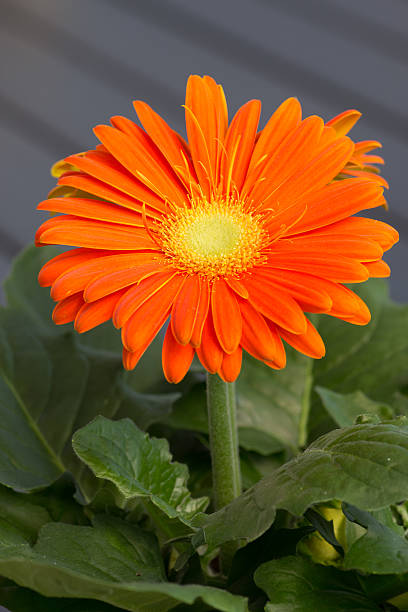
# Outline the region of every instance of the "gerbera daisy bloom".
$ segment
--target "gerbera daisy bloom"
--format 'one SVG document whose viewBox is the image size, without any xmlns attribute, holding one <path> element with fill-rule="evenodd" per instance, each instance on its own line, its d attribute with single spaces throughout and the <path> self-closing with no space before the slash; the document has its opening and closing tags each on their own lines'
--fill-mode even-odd
<svg viewBox="0 0 408 612">
<path fill-rule="evenodd" d="M 382 256 L 398 239 L 397 231 L 383 222 L 353 215 L 362 210 L 384 205 L 383 187 L 374 174 L 360 166 L 377 160 L 364 158 L 367 146 L 358 147 L 345 133 L 351 122 L 347 113 L 326 124 L 317 115 L 302 119 L 300 102 L 292 97 L 281 104 L 262 130 L 258 131 L 261 103 L 253 99 L 240 108 L 229 125 L 224 91 L 211 77 L 189 77 L 185 105 L 187 142 L 144 102 L 136 101 L 134 106 L 142 127 L 121 116 L 112 117 L 110 126 L 100 125 L 93 129 L 100 143 L 95 149 L 66 158 L 56 168 L 58 186 L 38 208 L 60 214 L 43 223 L 36 234 L 36 245 L 57 244 L 76 247 L 53 258 L 40 271 L 39 284 L 51 287 L 51 297 L 58 302 L 52 316 L 57 325 L 72 321 L 80 334 L 109 319 L 122 331 L 124 367 L 132 370 L 150 343 L 170 317 L 163 345 L 163 370 L 168 381 L 177 382 L 184 377 L 196 353 L 207 372 L 218 373 L 224 381 L 234 381 L 241 369 L 242 349 L 276 370 L 286 366 L 283 340 L 311 358 L 321 358 L 325 351 L 321 337 L 304 313 L 325 313 L 360 326 L 371 319 L 367 306 L 345 284 L 390 275 Z"/>
</svg>

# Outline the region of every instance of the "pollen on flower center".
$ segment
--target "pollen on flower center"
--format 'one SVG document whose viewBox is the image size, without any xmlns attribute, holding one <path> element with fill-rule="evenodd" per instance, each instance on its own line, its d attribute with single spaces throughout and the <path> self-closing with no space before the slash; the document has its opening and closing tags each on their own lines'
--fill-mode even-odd
<svg viewBox="0 0 408 612">
<path fill-rule="evenodd" d="M 167 261 L 179 269 L 192 273 L 197 273 L 213 278 L 229 275 L 236 275 L 247 270 L 261 260 L 261 248 L 264 232 L 259 216 L 245 210 L 241 202 L 230 198 L 213 201 L 202 200 L 193 200 L 190 207 L 176 209 L 158 229 Z"/>
</svg>

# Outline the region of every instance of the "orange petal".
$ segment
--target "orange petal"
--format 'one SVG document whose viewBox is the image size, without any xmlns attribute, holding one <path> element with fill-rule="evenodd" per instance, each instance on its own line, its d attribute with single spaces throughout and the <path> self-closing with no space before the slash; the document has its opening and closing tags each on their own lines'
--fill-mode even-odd
<svg viewBox="0 0 408 612">
<path fill-rule="evenodd" d="M 271 254 L 268 259 L 268 267 L 303 272 L 337 282 L 346 283 L 362 282 L 368 279 L 368 274 L 364 266 L 359 262 L 340 255 L 332 256 L 326 256 L 325 253 L 302 253 L 298 250 L 296 253 L 284 252 Z"/>
<path fill-rule="evenodd" d="M 191 364 L 195 353 L 194 348 L 190 345 L 182 345 L 177 342 L 173 335 L 171 326 L 169 325 L 166 332 L 163 344 L 162 355 L 162 363 L 164 375 L 169 383 L 178 383 L 184 378 Z"/>
<path fill-rule="evenodd" d="M 105 222 L 81 219 L 70 215 L 65 215 L 49 219 L 41 225 L 36 234 L 36 242 L 40 244 L 56 244 L 100 249 L 121 250 L 152 250 L 157 251 L 158 247 L 144 228 L 125 226 Z"/>
<path fill-rule="evenodd" d="M 184 183 L 188 185 L 190 181 L 196 181 L 196 177 L 193 165 L 190 159 L 186 155 L 181 142 L 178 136 L 168 125 L 149 105 L 142 101 L 136 100 L 133 104 L 139 119 L 144 128 L 158 148 L 166 158 L 173 169 L 182 179 Z"/>
<path fill-rule="evenodd" d="M 313 156 L 319 140 L 324 125 L 322 119 L 316 116 L 311 116 L 306 119 L 293 131 L 289 135 L 281 144 L 270 158 L 264 168 L 262 175 L 263 180 L 258 180 L 248 196 L 256 202 L 263 203 L 281 183 L 291 176 L 302 170 Z"/>
<path fill-rule="evenodd" d="M 211 302 L 213 319 L 215 331 L 219 342 L 223 350 L 228 354 L 235 352 L 240 342 L 242 331 L 242 324 L 240 308 L 234 294 L 229 288 L 223 279 L 214 281 L 211 294 Z"/>
<path fill-rule="evenodd" d="M 162 200 L 152 192 L 140 184 L 140 190 L 137 191 L 138 195 L 138 199 L 121 191 L 94 177 L 83 173 L 75 173 L 60 178 L 58 184 L 63 187 L 66 186 L 75 188 L 126 208 L 140 212 L 144 209 L 141 202 L 146 202 L 145 212 L 147 217 L 151 217 L 157 219 L 162 219 L 161 211 L 164 211 L 164 204 Z M 118 182 L 118 185 L 122 186 L 122 182 Z"/>
<path fill-rule="evenodd" d="M 272 194 L 272 200 L 278 202 L 280 207 L 286 207 L 296 200 L 310 191 L 314 192 L 332 181 L 333 178 L 343 169 L 353 152 L 354 148 L 354 144 L 348 137 L 344 137 L 330 144 L 310 160 L 305 163 L 304 167 L 289 177 L 276 188 Z"/>
<path fill-rule="evenodd" d="M 310 253 L 313 255 L 320 251 L 325 253 L 327 256 L 340 254 L 346 254 L 348 258 L 363 261 L 375 260 L 382 257 L 383 251 L 378 243 L 365 237 L 339 233 L 332 231 L 329 236 L 325 235 L 320 236 L 315 234 L 304 234 L 300 236 L 295 236 L 289 239 L 282 239 L 276 245 L 276 252 L 281 253 Z"/>
<path fill-rule="evenodd" d="M 251 100 L 244 105 L 238 110 L 231 123 L 227 132 L 225 143 L 225 154 L 222 158 L 221 165 L 221 175 L 223 183 L 223 190 L 227 195 L 232 192 L 240 191 L 244 182 L 254 148 L 255 140 L 261 109 L 261 104 L 259 100 Z"/>
<path fill-rule="evenodd" d="M 241 301 L 240 305 L 243 323 L 242 339 L 241 342 L 242 346 L 249 354 L 262 361 L 280 361 L 282 357 L 281 341 L 274 327 L 269 327 L 264 318 L 251 304 L 245 301 Z"/>
<path fill-rule="evenodd" d="M 361 117 L 361 113 L 354 109 L 349 109 L 334 117 L 325 124 L 334 128 L 338 136 L 343 136 L 347 134 Z"/>
<path fill-rule="evenodd" d="M 91 303 L 85 303 L 78 312 L 75 319 L 75 328 L 78 333 L 83 333 L 111 319 L 114 309 L 118 301 L 123 294 L 123 291 L 118 291 Z"/>
<path fill-rule="evenodd" d="M 322 358 L 325 354 L 325 347 L 322 338 L 310 321 L 307 319 L 307 330 L 305 334 L 292 334 L 281 328 L 279 329 L 279 333 L 283 339 L 300 352 L 310 357 L 318 359 Z"/>
<path fill-rule="evenodd" d="M 248 299 L 248 292 L 244 284 L 237 279 L 233 278 L 234 277 L 230 277 L 225 279 L 225 281 L 232 290 L 237 294 L 244 299 Z"/>
<path fill-rule="evenodd" d="M 209 309 L 210 301 L 210 291 L 208 281 L 202 278 L 200 280 L 201 285 L 200 296 L 197 311 L 196 318 L 190 342 L 193 347 L 198 347 L 201 343 L 203 327 L 207 317 Z"/>
<path fill-rule="evenodd" d="M 399 240 L 399 234 L 393 227 L 381 221 L 362 217 L 350 217 L 340 221 L 312 231 L 307 234 L 307 236 L 319 236 L 326 237 L 327 241 L 331 240 L 331 236 L 339 234 L 347 234 L 352 237 L 367 239 L 377 242 L 384 251 L 389 249 Z"/>
<path fill-rule="evenodd" d="M 70 322 L 74 320 L 76 316 L 78 311 L 84 303 L 82 293 L 76 293 L 58 302 L 55 307 L 52 314 L 52 318 L 54 323 L 58 325 L 65 324 Z"/>
<path fill-rule="evenodd" d="M 250 162 L 247 175 L 242 191 L 245 195 L 260 176 L 269 158 L 275 151 L 283 141 L 300 123 L 302 110 L 298 100 L 292 97 L 283 102 L 273 114 L 261 132 L 259 138 L 256 143 Z"/>
<path fill-rule="evenodd" d="M 90 219 L 140 227 L 145 227 L 141 214 L 107 202 L 89 199 L 64 197 L 62 198 L 54 198 L 45 200 L 38 205 L 36 209 L 62 213 Z"/>
<path fill-rule="evenodd" d="M 201 344 L 196 350 L 199 359 L 205 369 L 209 372 L 213 374 L 217 372 L 221 366 L 223 355 L 224 354 L 216 336 L 212 319 L 211 310 L 209 308 L 207 317 L 203 327 Z"/>
<path fill-rule="evenodd" d="M 253 272 L 254 276 L 267 284 L 279 289 L 279 287 L 284 288 L 300 305 L 302 309 L 308 312 L 319 312 L 324 313 L 330 311 L 332 304 L 332 300 L 319 282 L 320 279 L 309 275 L 288 270 L 266 269 L 261 267 Z"/>
<path fill-rule="evenodd" d="M 300 334 L 305 333 L 306 327 L 306 320 L 302 310 L 294 299 L 286 291 L 282 291 L 274 287 L 265 286 L 265 283 L 255 278 L 247 278 L 246 283 L 249 293 L 249 300 L 256 309 L 269 319 L 291 332 Z"/>
<path fill-rule="evenodd" d="M 202 283 L 197 275 L 192 275 L 187 277 L 173 305 L 171 320 L 171 324 L 172 332 L 177 342 L 181 345 L 188 345 L 191 339 L 198 311 L 200 301 L 201 287 Z"/>
<path fill-rule="evenodd" d="M 149 254 L 131 253 L 133 254 L 121 254 L 95 258 L 88 258 L 88 260 L 71 267 L 65 272 L 59 275 L 52 286 L 51 293 L 52 300 L 61 300 L 78 291 L 83 291 L 87 285 L 98 277 L 104 276 L 114 271 L 121 270 L 127 270 L 133 267 L 137 267 L 149 258 Z"/>
<path fill-rule="evenodd" d="M 370 322 L 371 318 L 371 314 L 367 306 L 363 300 L 357 295 L 353 294 L 354 301 L 356 306 L 352 314 L 345 316 L 342 314 L 336 313 L 334 310 L 329 313 L 331 315 L 351 323 L 358 325 L 365 325 Z"/>
<path fill-rule="evenodd" d="M 221 94 L 222 91 L 212 79 L 191 75 L 187 82 L 185 106 L 186 112 L 185 117 L 188 140 L 195 169 L 201 186 L 206 197 L 210 197 L 214 192 L 217 181 L 220 152 L 225 134 L 225 121 L 226 109 L 225 100 Z"/>
<path fill-rule="evenodd" d="M 122 331 L 122 341 L 125 348 L 129 351 L 142 354 L 161 328 L 169 315 L 172 304 L 183 281 L 183 277 L 179 275 L 173 277 L 158 290 L 145 297 L 144 301 L 140 304 L 123 326 Z"/>
<path fill-rule="evenodd" d="M 146 301 L 150 301 L 153 296 L 161 295 L 167 289 L 167 293 L 163 294 L 169 296 L 174 293 L 173 300 L 176 295 L 183 281 L 183 277 L 179 275 L 172 270 L 166 269 L 146 278 L 126 292 L 118 303 L 112 318 L 114 326 L 118 328 L 122 327 L 129 319 Z"/>
<path fill-rule="evenodd" d="M 98 300 L 103 297 L 134 284 L 163 270 L 164 266 L 156 261 L 154 261 L 130 267 L 103 274 L 92 280 L 86 286 L 84 292 L 84 298 L 86 302 L 92 302 Z"/>
<path fill-rule="evenodd" d="M 82 171 L 124 193 L 135 198 L 140 202 L 145 202 L 153 208 L 160 211 L 166 211 L 165 203 L 162 197 L 157 195 L 151 188 L 151 186 L 147 187 L 143 182 L 134 176 L 121 165 L 111 154 L 100 151 L 90 151 L 84 156 L 70 156 L 65 160 L 76 164 Z M 64 177 L 59 180 L 59 184 L 73 185 L 77 186 L 79 177 L 74 174 L 66 178 Z M 98 185 L 94 182 L 88 181 L 92 185 Z"/>
<path fill-rule="evenodd" d="M 286 236 L 308 231 L 334 223 L 363 210 L 373 208 L 382 205 L 382 187 L 375 183 L 364 179 L 353 178 L 335 182 L 314 193 L 310 193 L 298 202 L 299 212 L 303 213 L 306 206 L 307 211 L 298 222 L 286 232 Z"/>
<path fill-rule="evenodd" d="M 150 154 L 151 152 L 146 147 L 144 142 L 136 139 L 136 136 L 131 136 L 115 128 L 103 125 L 99 125 L 94 128 L 94 132 L 98 139 L 103 143 L 106 148 L 130 173 L 136 177 L 150 189 L 162 198 L 181 205 L 186 204 L 186 194 L 184 190 L 177 180 L 169 165 L 166 170 L 158 159 Z"/>
<path fill-rule="evenodd" d="M 224 382 L 234 382 L 238 377 L 240 373 L 242 362 L 242 348 L 238 347 L 234 353 L 230 354 L 224 354 L 223 360 L 220 368 L 218 372 L 219 375 Z"/>
<path fill-rule="evenodd" d="M 105 256 L 110 254 L 110 251 L 100 251 L 89 249 L 73 249 L 56 256 L 47 262 L 41 269 L 38 276 L 38 281 L 41 287 L 51 286 L 60 275 L 79 264 L 94 259 Z"/>
<path fill-rule="evenodd" d="M 366 267 L 371 278 L 385 278 L 390 277 L 391 271 L 387 263 L 382 260 L 374 262 L 364 263 L 365 267 Z"/>
</svg>

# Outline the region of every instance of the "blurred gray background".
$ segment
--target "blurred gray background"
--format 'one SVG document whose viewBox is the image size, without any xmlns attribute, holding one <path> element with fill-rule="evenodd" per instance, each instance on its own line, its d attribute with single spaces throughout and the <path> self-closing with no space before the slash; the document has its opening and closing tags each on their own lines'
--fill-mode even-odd
<svg viewBox="0 0 408 612">
<path fill-rule="evenodd" d="M 12 257 L 30 240 L 42 217 L 34 208 L 54 184 L 48 170 L 55 160 L 95 145 L 91 127 L 117 113 L 133 117 L 132 99 L 145 99 L 178 130 L 184 131 L 183 103 L 186 78 L 191 73 L 210 74 L 224 85 L 231 113 L 249 98 L 260 98 L 263 103 L 262 124 L 284 98 L 294 95 L 301 100 L 305 114 L 317 113 L 327 119 L 347 108 L 358 108 L 364 115 L 352 133 L 354 139 L 381 140 L 387 164 L 383 171 L 391 186 L 389 194 L 390 212 L 376 214 L 400 230 L 401 241 L 386 258 L 393 270 L 391 285 L 393 297 L 408 301 L 406 269 L 408 262 L 408 210 L 406 194 L 408 122 L 408 0 L 211 0 L 0 0 L 0 171 L 1 175 L 0 280 L 7 275 Z"/>
</svg>

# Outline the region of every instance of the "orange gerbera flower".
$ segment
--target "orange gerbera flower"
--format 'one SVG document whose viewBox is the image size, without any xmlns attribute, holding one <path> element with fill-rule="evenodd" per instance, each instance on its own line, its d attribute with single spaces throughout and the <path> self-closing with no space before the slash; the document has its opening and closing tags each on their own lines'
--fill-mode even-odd
<svg viewBox="0 0 408 612">
<path fill-rule="evenodd" d="M 285 351 L 282 339 L 306 355 L 320 359 L 325 353 L 323 341 L 304 313 L 326 313 L 354 324 L 365 325 L 371 316 L 364 302 L 343 284 L 390 275 L 381 255 L 397 241 L 398 233 L 386 223 L 351 215 L 384 204 L 383 187 L 372 172 L 354 170 L 374 160 L 363 157 L 367 147 L 356 145 L 344 134 L 350 126 L 350 111 L 325 125 L 317 115 L 302 119 L 300 103 L 290 97 L 276 110 L 262 131 L 258 132 L 261 103 L 253 99 L 240 108 L 228 126 L 227 108 L 222 88 L 211 77 L 189 77 L 185 103 L 188 144 L 143 101 L 133 103 L 143 129 L 125 117 L 113 116 L 110 126 L 100 125 L 93 130 L 102 144 L 93 150 L 71 156 L 56 166 L 59 185 L 38 209 L 61 213 L 42 224 L 37 233 L 36 245 L 57 244 L 77 247 L 50 260 L 38 274 L 41 286 L 51 286 L 51 297 L 58 302 L 52 316 L 57 325 L 73 321 L 78 332 L 84 332 L 111 318 L 115 326 L 122 329 L 124 367 L 132 369 L 170 315 L 163 346 L 163 370 L 169 382 L 181 381 L 196 353 L 205 369 L 227 381 L 235 380 L 240 370 L 243 349 L 274 369 L 285 367 Z M 334 180 L 351 173 L 357 176 Z"/>
</svg>

